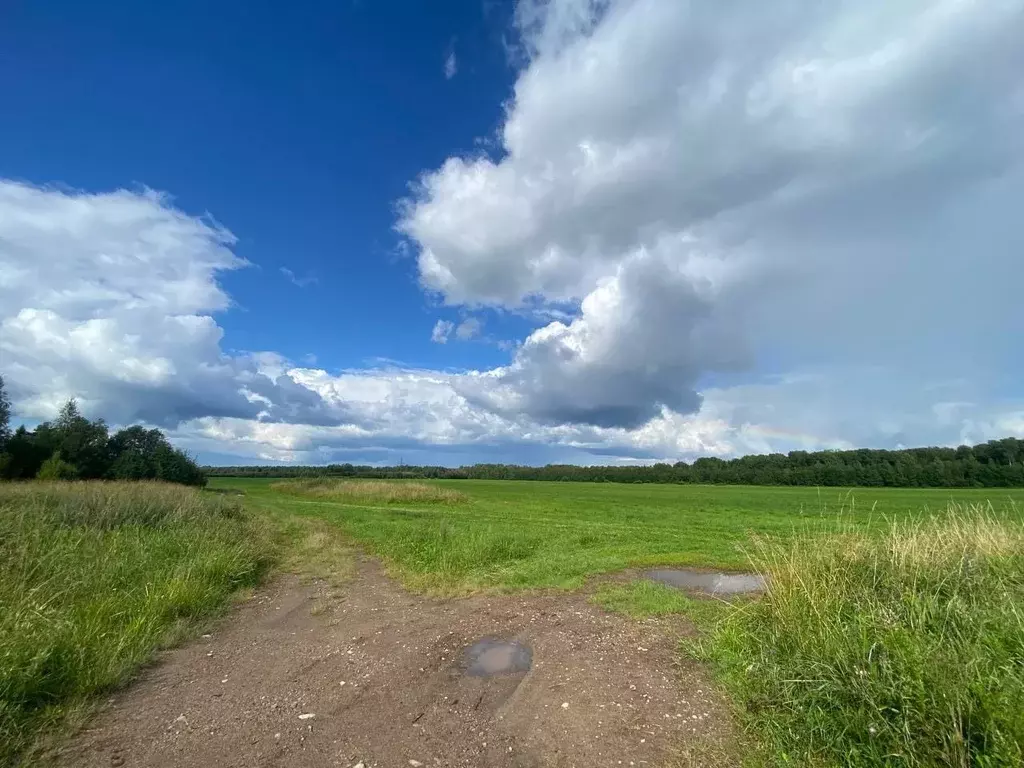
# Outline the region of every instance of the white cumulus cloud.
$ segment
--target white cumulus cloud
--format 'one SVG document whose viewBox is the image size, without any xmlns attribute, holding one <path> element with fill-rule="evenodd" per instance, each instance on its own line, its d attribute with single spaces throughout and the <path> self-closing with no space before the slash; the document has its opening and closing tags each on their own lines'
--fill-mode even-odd
<svg viewBox="0 0 1024 768">
<path fill-rule="evenodd" d="M 498 410 L 523 411 L 543 421 L 636 427 L 665 408 L 686 413 L 700 408 L 699 390 L 710 374 L 756 366 L 760 355 L 784 353 L 798 363 L 906 363 L 918 373 L 949 365 L 949 346 L 966 347 L 990 366 L 1008 365 L 1007 337 L 1024 329 L 1012 285 L 1024 278 L 1023 239 L 1014 210 L 1024 191 L 1024 4 L 1018 2 L 801 3 L 683 2 L 676 0 L 522 1 L 517 14 L 527 60 L 516 82 L 494 156 L 455 156 L 420 178 L 414 197 L 406 201 L 399 227 L 417 247 L 421 282 L 451 305 L 578 307 L 572 319 L 540 327 L 523 343 L 492 391 L 473 395 Z"/>
<path fill-rule="evenodd" d="M 137 420 L 168 426 L 202 416 L 324 421 L 343 417 L 327 413 L 314 393 L 299 387 L 284 374 L 265 375 L 256 357 L 225 355 L 219 347 L 223 333 L 212 315 L 232 305 L 216 279 L 219 273 L 247 266 L 231 251 L 235 236 L 211 219 L 189 216 L 174 208 L 166 196 L 147 190 L 92 194 L 0 180 L 0 366 L 20 416 L 32 420 L 52 417 L 64 398 L 79 397 L 88 411 L 120 424 Z"/>
<path fill-rule="evenodd" d="M 532 322 L 507 349 L 505 364 L 488 370 L 440 371 L 399 366 L 337 371 L 297 364 L 271 351 L 225 353 L 218 315 L 233 308 L 219 278 L 247 264 L 233 252 L 234 235 L 212 219 L 186 214 L 167 196 L 149 190 L 85 192 L 0 180 L 0 365 L 20 419 L 49 419 L 65 397 L 78 396 L 91 416 L 164 425 L 185 448 L 242 461 L 629 462 L 787 450 L 970 442 L 1024 433 L 1021 356 L 1024 229 L 1017 223 L 1024 173 L 1024 0 L 820 3 L 659 0 L 520 0 L 516 14 L 519 70 L 510 100 L 493 105 L 502 125 L 492 154 L 455 155 L 420 176 L 396 223 L 416 257 L 420 283 L 456 320 L 437 320 L 431 341 L 487 339 L 480 317 L 503 329 Z M 297 285 L 309 279 L 281 269 Z"/>
</svg>

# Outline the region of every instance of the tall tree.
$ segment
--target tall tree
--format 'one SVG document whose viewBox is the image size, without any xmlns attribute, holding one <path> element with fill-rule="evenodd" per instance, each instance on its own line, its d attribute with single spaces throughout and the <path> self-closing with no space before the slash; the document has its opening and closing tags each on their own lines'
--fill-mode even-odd
<svg viewBox="0 0 1024 768">
<path fill-rule="evenodd" d="M 61 454 L 62 459 L 73 465 L 82 479 L 91 479 L 103 477 L 109 468 L 108 439 L 108 431 L 105 423 L 101 420 L 91 421 L 82 416 L 74 399 L 69 399 L 62 408 L 57 418 L 52 425 L 57 437 L 57 449 Z"/>
<path fill-rule="evenodd" d="M 0 375 L 0 452 L 3 451 L 10 437 L 10 420 L 11 406 L 10 401 L 5 389 L 4 380 L 2 375 Z"/>
</svg>

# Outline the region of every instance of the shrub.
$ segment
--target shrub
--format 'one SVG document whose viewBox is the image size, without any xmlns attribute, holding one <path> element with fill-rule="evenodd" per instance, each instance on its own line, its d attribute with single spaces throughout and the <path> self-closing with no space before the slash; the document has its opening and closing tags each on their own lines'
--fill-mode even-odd
<svg viewBox="0 0 1024 768">
<path fill-rule="evenodd" d="M 78 473 L 75 466 L 63 460 L 59 451 L 58 451 L 44 461 L 37 474 L 37 478 L 44 481 L 67 480 L 77 479 Z"/>
</svg>

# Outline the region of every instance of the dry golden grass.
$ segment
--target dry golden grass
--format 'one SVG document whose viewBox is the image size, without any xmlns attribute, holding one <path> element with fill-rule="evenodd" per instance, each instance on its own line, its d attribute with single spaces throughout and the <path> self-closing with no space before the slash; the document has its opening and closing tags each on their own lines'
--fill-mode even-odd
<svg viewBox="0 0 1024 768">
<path fill-rule="evenodd" d="M 379 504 L 458 504 L 469 500 L 465 493 L 423 482 L 409 481 L 309 479 L 275 482 L 271 487 L 282 492 L 334 501 L 372 505 Z"/>
</svg>

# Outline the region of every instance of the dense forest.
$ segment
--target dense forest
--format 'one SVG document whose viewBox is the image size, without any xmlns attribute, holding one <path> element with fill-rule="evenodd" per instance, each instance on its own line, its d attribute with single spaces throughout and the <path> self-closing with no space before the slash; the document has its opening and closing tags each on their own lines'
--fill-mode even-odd
<svg viewBox="0 0 1024 768">
<path fill-rule="evenodd" d="M 347 464 L 320 466 L 242 466 L 205 468 L 210 476 L 280 477 L 336 476 L 341 477 L 396 478 L 500 479 L 637 483 L 683 483 L 824 486 L 953 487 L 1024 487 L 1024 440 L 1009 438 L 972 446 L 920 448 L 900 450 L 794 451 L 787 454 L 752 455 L 730 460 L 704 457 L 693 462 L 663 463 L 645 466 L 596 466 L 550 465 L 539 467 L 497 464 L 480 464 L 455 468 L 431 466 L 404 466 L 378 467 Z"/>
<path fill-rule="evenodd" d="M 10 405 L 0 376 L 0 480 L 33 479 L 105 479 L 128 480 L 154 479 L 198 486 L 206 485 L 206 475 L 192 458 L 182 451 L 173 447 L 159 430 L 133 426 L 122 429 L 111 435 L 103 420 L 90 420 L 81 415 L 75 401 L 69 399 L 53 422 L 44 422 L 31 431 L 22 426 L 12 433 L 10 429 Z"/>
</svg>

